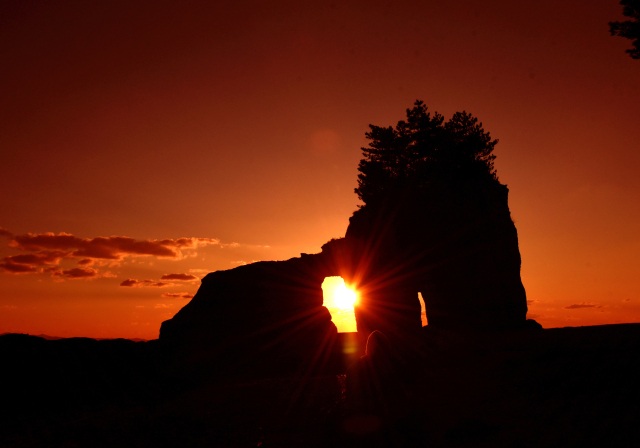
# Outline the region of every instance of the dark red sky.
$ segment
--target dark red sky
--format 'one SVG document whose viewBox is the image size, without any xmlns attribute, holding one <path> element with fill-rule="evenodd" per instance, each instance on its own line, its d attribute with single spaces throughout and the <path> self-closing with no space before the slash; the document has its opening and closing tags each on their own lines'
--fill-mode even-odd
<svg viewBox="0 0 640 448">
<path fill-rule="evenodd" d="M 624 54 L 629 41 L 609 36 L 607 22 L 622 18 L 618 1 L 543 1 L 528 2 L 496 1 L 351 2 L 205 1 L 3 2 L 0 6 L 0 152 L 0 226 L 4 229 L 0 249 L 0 331 L 97 336 L 156 337 L 159 324 L 185 304 L 203 273 L 261 259 L 280 259 L 318 250 L 329 238 L 342 236 L 358 201 L 353 191 L 367 124 L 394 124 L 418 97 L 447 117 L 459 109 L 474 113 L 498 140 L 496 167 L 501 181 L 509 186 L 511 211 L 519 232 L 523 278 L 530 302 L 530 316 L 549 326 L 640 321 L 639 239 L 640 147 L 640 64 Z"/>
</svg>

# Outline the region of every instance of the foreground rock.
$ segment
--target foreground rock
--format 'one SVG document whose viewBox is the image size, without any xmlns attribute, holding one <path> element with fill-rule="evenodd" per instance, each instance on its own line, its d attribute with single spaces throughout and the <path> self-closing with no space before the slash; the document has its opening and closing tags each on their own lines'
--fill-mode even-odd
<svg viewBox="0 0 640 448">
<path fill-rule="evenodd" d="M 349 277 L 351 281 L 358 284 L 362 294 L 361 306 L 357 310 L 358 330 L 365 333 L 378 329 L 390 333 L 414 331 L 421 327 L 418 291 L 424 297 L 429 327 L 461 331 L 498 331 L 519 329 L 525 326 L 527 309 L 526 294 L 520 276 L 521 261 L 516 229 L 509 212 L 507 187 L 492 179 L 488 180 L 435 185 L 427 194 L 417 196 L 405 195 L 398 200 L 362 207 L 352 217 L 345 237 L 355 258 Z"/>
<path fill-rule="evenodd" d="M 170 320 L 163 322 L 160 332 L 160 340 L 171 361 L 177 365 L 208 367 L 213 370 L 264 374 L 325 368 L 331 361 L 337 331 L 329 312 L 323 305 L 322 283 L 328 271 L 324 255 L 304 255 L 285 261 L 259 262 L 207 275 L 194 298 Z"/>
<path fill-rule="evenodd" d="M 223 446 L 228 447 L 283 446 L 328 447 L 395 446 L 464 447 L 640 447 L 640 385 L 640 324 L 548 329 L 511 339 L 450 334 L 438 331 L 424 331 L 425 356 L 407 366 L 408 377 L 401 378 L 410 393 L 394 419 L 386 428 L 366 428 L 345 409 L 342 375 L 268 377 L 251 382 L 243 378 L 212 378 L 188 384 L 179 383 L 156 363 L 156 342 L 138 343 L 127 341 L 94 341 L 83 339 L 50 341 L 24 336 L 0 336 L 0 394 L 3 405 L 0 410 L 0 447 L 175 447 Z"/>
</svg>

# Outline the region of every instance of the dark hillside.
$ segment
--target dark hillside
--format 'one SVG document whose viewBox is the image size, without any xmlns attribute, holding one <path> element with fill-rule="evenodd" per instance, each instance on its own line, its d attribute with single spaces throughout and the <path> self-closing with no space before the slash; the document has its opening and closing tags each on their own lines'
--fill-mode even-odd
<svg viewBox="0 0 640 448">
<path fill-rule="evenodd" d="M 345 374 L 270 377 L 247 379 L 178 379 L 164 372 L 156 341 L 144 343 L 123 340 L 101 341 L 79 338 L 50 341 L 26 335 L 5 335 L 0 337 L 2 364 L 1 392 L 3 398 L 0 447 L 125 446 L 154 447 L 184 446 L 388 446 L 393 441 L 396 446 L 535 447 L 638 446 L 640 439 L 640 324 L 539 330 L 535 332 L 467 336 L 424 329 L 419 355 L 406 364 L 397 388 L 400 405 L 383 428 L 372 428 L 351 410 L 345 398 Z"/>
</svg>

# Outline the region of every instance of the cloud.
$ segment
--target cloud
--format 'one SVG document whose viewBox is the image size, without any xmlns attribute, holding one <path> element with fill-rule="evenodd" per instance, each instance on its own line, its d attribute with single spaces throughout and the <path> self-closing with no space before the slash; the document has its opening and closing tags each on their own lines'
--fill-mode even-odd
<svg viewBox="0 0 640 448">
<path fill-rule="evenodd" d="M 187 237 L 163 239 L 136 239 L 124 236 L 81 238 L 68 233 L 29 233 L 17 235 L 0 227 L 0 236 L 9 237 L 9 247 L 24 253 L 0 258 L 0 271 L 11 274 L 48 273 L 59 278 L 75 278 L 104 277 L 109 273 L 101 274 L 94 269 L 88 269 L 89 266 L 98 267 L 113 266 L 122 262 L 125 258 L 140 257 L 153 257 L 176 260 L 181 260 L 188 256 L 195 256 L 198 248 L 209 246 L 223 246 L 218 239 L 212 238 Z M 168 278 L 172 280 L 190 281 L 198 279 L 188 274 L 167 274 L 186 277 Z M 169 284 L 144 280 L 141 284 L 145 286 L 164 286 Z M 62 266 L 77 262 L 77 267 Z"/>
<path fill-rule="evenodd" d="M 0 263 L 0 269 L 13 273 L 31 273 L 43 271 L 42 267 L 48 267 L 58 265 L 61 259 L 67 255 L 67 253 L 60 251 L 41 251 L 41 252 L 29 254 L 23 254 L 3 257 Z"/>
<path fill-rule="evenodd" d="M 564 307 L 564 309 L 575 309 L 594 308 L 601 308 L 604 306 L 590 303 L 582 303 L 580 304 L 572 304 Z"/>
<path fill-rule="evenodd" d="M 13 237 L 10 246 L 27 251 L 60 250 L 71 252 L 69 256 L 98 259 L 120 260 L 125 256 L 152 256 L 168 258 L 180 258 L 182 254 L 181 249 L 195 249 L 202 246 L 219 244 L 219 240 L 207 238 L 184 238 L 157 240 L 138 240 L 128 237 L 118 236 L 87 238 L 81 238 L 65 233 L 49 233 L 35 234 L 29 233 L 24 235 L 17 235 Z"/>
<path fill-rule="evenodd" d="M 198 277 L 195 276 L 190 274 L 176 273 L 172 274 L 161 275 L 161 280 L 172 280 L 185 281 L 189 281 L 198 280 Z"/>
<path fill-rule="evenodd" d="M 181 293 L 164 293 L 163 292 L 162 297 L 169 298 L 179 298 L 190 299 L 194 297 L 194 295 L 189 293 L 183 292 L 179 292 Z"/>
<path fill-rule="evenodd" d="M 67 256 L 67 253 L 60 251 L 42 251 L 37 253 L 27 254 L 22 254 L 13 256 L 5 257 L 5 259 L 15 263 L 40 266 L 45 265 L 50 265 L 52 264 L 57 265 L 63 257 Z"/>
<path fill-rule="evenodd" d="M 0 268 L 5 271 L 12 273 L 18 274 L 23 273 L 32 273 L 39 272 L 39 269 L 33 266 L 24 264 L 15 263 L 7 259 L 11 257 L 5 257 L 1 263 L 0 261 Z"/>
<path fill-rule="evenodd" d="M 98 273 L 95 269 L 89 268 L 71 268 L 73 269 L 59 271 L 54 274 L 66 278 L 76 279 L 85 278 L 93 278 L 98 277 Z"/>
<path fill-rule="evenodd" d="M 171 286 L 171 283 L 155 281 L 153 280 L 144 280 L 130 279 L 126 279 L 120 283 L 120 286 L 127 287 L 162 287 Z"/>
<path fill-rule="evenodd" d="M 169 304 L 159 303 L 154 305 L 154 309 L 168 309 L 173 307 L 173 304 Z"/>
</svg>

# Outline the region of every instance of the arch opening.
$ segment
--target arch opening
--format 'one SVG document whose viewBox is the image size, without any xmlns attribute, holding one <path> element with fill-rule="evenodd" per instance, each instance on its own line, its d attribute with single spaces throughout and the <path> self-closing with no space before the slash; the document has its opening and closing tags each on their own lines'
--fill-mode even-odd
<svg viewBox="0 0 640 448">
<path fill-rule="evenodd" d="M 424 299 L 421 292 L 418 292 L 418 298 L 420 303 L 421 309 L 421 322 L 423 327 L 428 325 L 428 323 L 426 311 L 426 307 Z"/>
<path fill-rule="evenodd" d="M 342 277 L 338 276 L 325 277 L 322 284 L 323 296 L 323 305 L 328 309 L 334 323 L 340 333 L 353 332 L 357 331 L 355 318 L 354 305 L 357 303 L 358 295 L 357 291 L 347 285 Z"/>
</svg>

